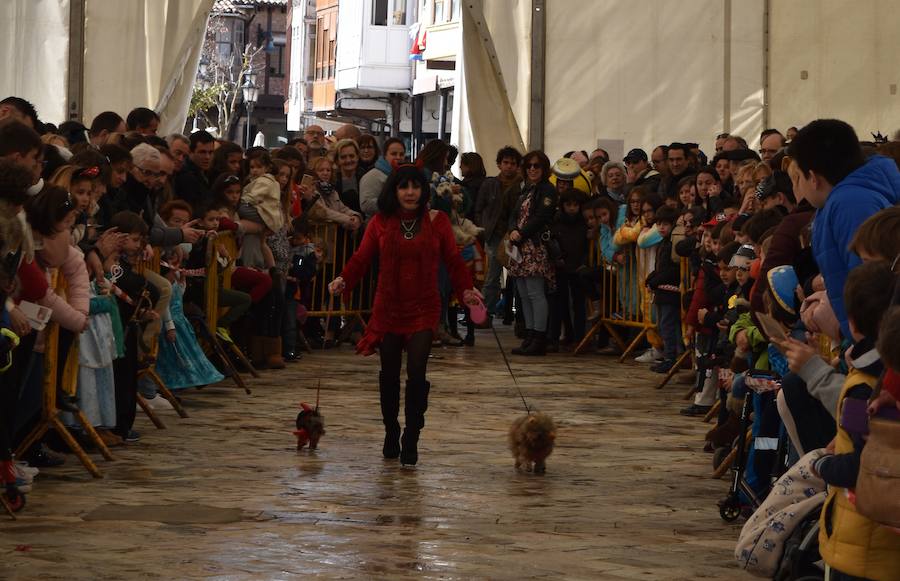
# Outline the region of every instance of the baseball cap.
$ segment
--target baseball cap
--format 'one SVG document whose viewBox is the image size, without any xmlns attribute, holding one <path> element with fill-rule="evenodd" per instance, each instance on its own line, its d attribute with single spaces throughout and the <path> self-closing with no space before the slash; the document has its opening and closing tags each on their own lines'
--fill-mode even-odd
<svg viewBox="0 0 900 581">
<path fill-rule="evenodd" d="M 634 163 L 640 161 L 648 161 L 648 157 L 646 152 L 639 148 L 634 148 L 629 151 L 622 161 L 625 163 Z"/>
</svg>

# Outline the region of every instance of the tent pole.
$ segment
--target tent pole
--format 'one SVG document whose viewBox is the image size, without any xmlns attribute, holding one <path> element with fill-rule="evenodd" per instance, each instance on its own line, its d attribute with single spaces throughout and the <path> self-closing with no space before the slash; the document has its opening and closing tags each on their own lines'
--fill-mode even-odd
<svg viewBox="0 0 900 581">
<path fill-rule="evenodd" d="M 532 0 L 531 61 L 531 95 L 529 113 L 528 146 L 530 150 L 543 149 L 544 145 L 544 115 L 546 48 L 545 38 L 546 32 L 546 5 L 545 0 Z"/>
<path fill-rule="evenodd" d="M 85 10 L 86 0 L 70 0 L 68 73 L 67 84 L 67 119 L 81 121 L 84 113 L 84 63 L 85 41 Z"/>
</svg>

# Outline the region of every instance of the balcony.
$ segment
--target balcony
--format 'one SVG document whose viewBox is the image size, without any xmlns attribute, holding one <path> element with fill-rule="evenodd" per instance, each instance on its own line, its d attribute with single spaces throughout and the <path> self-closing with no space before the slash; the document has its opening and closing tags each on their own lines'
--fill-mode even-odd
<svg viewBox="0 0 900 581">
<path fill-rule="evenodd" d="M 339 6 L 339 19 L 337 47 L 337 71 L 335 77 L 335 89 L 340 90 L 353 90 L 363 92 L 403 92 L 410 88 L 411 68 L 408 58 L 409 49 L 407 0 L 359 0 L 354 2 L 342 2 Z"/>
</svg>

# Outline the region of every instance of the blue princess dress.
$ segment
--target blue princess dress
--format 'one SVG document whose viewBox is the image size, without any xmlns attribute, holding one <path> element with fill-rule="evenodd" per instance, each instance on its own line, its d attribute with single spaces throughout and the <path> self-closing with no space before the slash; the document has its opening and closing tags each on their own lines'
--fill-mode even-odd
<svg viewBox="0 0 900 581">
<path fill-rule="evenodd" d="M 191 325 L 184 315 L 183 306 L 184 284 L 177 281 L 172 284 L 172 293 L 169 309 L 176 333 L 176 342 L 170 343 L 166 338 L 164 329 L 160 337 L 156 369 L 159 376 L 170 389 L 181 389 L 212 384 L 220 381 L 225 378 L 210 362 L 201 348 Z"/>
<path fill-rule="evenodd" d="M 116 308 L 115 299 L 97 294 L 95 285 L 91 285 L 90 311 L 87 328 L 79 335 L 78 348 L 79 364 L 77 386 L 77 405 L 94 427 L 112 428 L 117 424 L 116 415 L 115 387 L 113 373 L 113 360 L 122 355 L 116 341 L 112 316 Z M 66 425 L 77 425 L 75 418 L 70 414 L 63 412 L 60 417 Z"/>
</svg>

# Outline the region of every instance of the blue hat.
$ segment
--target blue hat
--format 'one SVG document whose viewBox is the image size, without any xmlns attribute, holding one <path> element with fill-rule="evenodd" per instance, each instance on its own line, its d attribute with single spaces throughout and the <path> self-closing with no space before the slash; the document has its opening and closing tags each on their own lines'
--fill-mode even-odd
<svg viewBox="0 0 900 581">
<path fill-rule="evenodd" d="M 772 294 L 779 305 L 782 309 L 792 315 L 797 315 L 797 300 L 796 291 L 799 281 L 793 266 L 786 265 L 773 268 L 768 271 L 767 277 Z"/>
</svg>

